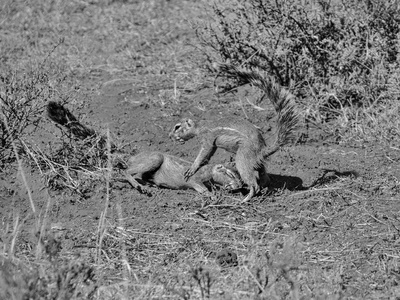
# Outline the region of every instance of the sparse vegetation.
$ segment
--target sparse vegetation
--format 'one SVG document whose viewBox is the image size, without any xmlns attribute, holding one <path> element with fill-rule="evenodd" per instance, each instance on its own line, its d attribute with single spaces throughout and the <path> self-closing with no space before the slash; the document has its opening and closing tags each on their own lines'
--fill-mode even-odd
<svg viewBox="0 0 400 300">
<path fill-rule="evenodd" d="M 398 299 L 400 294 L 400 228 L 399 111 L 399 1 L 299 1 L 237 0 L 199 1 L 113 0 L 83 1 L 44 0 L 40 1 L 4 0 L 0 8 L 0 298 L 21 299 Z M 235 114 L 248 118 L 268 136 L 274 111 L 258 91 L 222 74 L 215 81 L 214 62 L 228 62 L 245 67 L 261 69 L 296 95 L 305 124 L 297 144 L 275 154 L 268 163 L 273 187 L 246 205 L 239 204 L 242 195 L 217 192 L 214 200 L 190 192 L 155 189 L 150 198 L 111 180 L 111 140 L 129 151 L 133 149 L 166 151 L 193 159 L 198 149 L 198 144 L 174 145 L 168 138 L 168 131 L 181 115 L 206 118 L 225 117 Z M 98 134 L 79 140 L 47 118 L 45 108 L 50 101 L 61 102 Z M 226 86 L 228 79 L 231 87 L 216 95 L 212 83 Z M 215 159 L 229 161 L 228 154 L 216 152 Z"/>
<path fill-rule="evenodd" d="M 56 91 L 55 82 L 52 82 L 51 74 L 48 66 L 45 66 L 46 62 L 41 65 L 33 66 L 27 70 L 7 68 L 2 69 L 2 73 L 0 79 L 0 107 L 1 111 L 0 128 L 0 161 L 3 166 L 9 159 L 13 157 L 12 150 L 12 142 L 16 143 L 35 132 L 40 125 L 43 118 L 42 114 L 47 100 L 55 97 Z M 18 142 L 19 148 L 23 146 Z"/>
<path fill-rule="evenodd" d="M 304 107 L 306 119 L 313 122 L 322 123 L 334 120 L 340 127 L 338 134 L 346 140 L 353 139 L 371 140 L 371 132 L 379 122 L 379 127 L 394 135 L 385 135 L 385 142 L 393 142 L 398 139 L 397 133 L 390 130 L 394 124 L 398 128 L 397 115 L 399 110 L 398 99 L 400 91 L 399 86 L 399 65 L 400 59 L 398 38 L 400 34 L 400 5 L 398 1 L 347 1 L 343 0 L 327 1 L 280 1 L 258 0 L 245 2 L 236 0 L 223 0 L 214 2 L 211 10 L 212 20 L 200 23 L 197 33 L 211 66 L 216 60 L 265 71 L 276 79 L 281 85 L 291 88 L 292 92 L 297 95 Z"/>
</svg>

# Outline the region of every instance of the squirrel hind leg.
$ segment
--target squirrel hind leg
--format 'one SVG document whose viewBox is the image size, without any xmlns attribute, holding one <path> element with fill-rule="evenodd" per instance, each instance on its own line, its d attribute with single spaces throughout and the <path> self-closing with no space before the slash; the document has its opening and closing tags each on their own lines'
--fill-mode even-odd
<svg viewBox="0 0 400 300">
<path fill-rule="evenodd" d="M 245 198 L 241 201 L 241 203 L 245 203 L 247 202 L 257 194 L 259 189 L 257 191 L 257 188 L 253 186 L 250 186 L 249 191 L 249 192 Z"/>
<path fill-rule="evenodd" d="M 260 186 L 258 182 L 258 178 L 257 174 L 254 174 L 251 176 L 242 175 L 242 173 L 240 173 L 240 177 L 241 176 L 244 183 L 248 186 L 249 190 L 249 192 L 245 198 L 242 202 L 243 203 L 248 201 L 260 192 Z M 253 172 L 256 173 L 256 171 Z"/>
<path fill-rule="evenodd" d="M 139 192 L 143 194 L 148 194 L 146 195 L 151 196 L 151 193 L 149 189 L 145 186 L 137 181 L 134 177 L 127 173 L 125 173 L 125 179 L 130 183 L 132 187 L 139 191 Z"/>
<path fill-rule="evenodd" d="M 144 174 L 150 174 L 154 173 L 161 167 L 164 162 L 164 154 L 155 152 L 148 153 L 143 152 L 131 157 L 128 162 L 128 167 L 126 171 L 127 174 L 134 175 L 139 178 L 143 178 Z"/>
<path fill-rule="evenodd" d="M 259 166 L 257 162 L 255 153 L 248 148 L 250 147 L 243 147 L 238 149 L 237 153 L 235 158 L 236 168 L 243 182 L 247 185 L 249 189 L 249 193 L 243 202 L 247 202 L 250 199 L 260 191 L 260 170 Z"/>
<path fill-rule="evenodd" d="M 141 184 L 131 175 L 127 172 L 125 172 L 125 176 L 126 180 L 130 183 L 132 187 L 140 191 L 146 190 L 145 189 L 145 187 Z"/>
<path fill-rule="evenodd" d="M 194 190 L 195 190 L 199 193 L 201 194 L 208 195 L 209 193 L 208 189 L 207 188 L 203 183 L 195 182 L 191 182 L 191 184 Z"/>
<path fill-rule="evenodd" d="M 261 189 L 268 187 L 271 185 L 271 179 L 266 170 L 265 166 L 262 166 L 262 168 L 259 172 L 259 185 Z"/>
<path fill-rule="evenodd" d="M 145 153 L 143 152 L 130 158 L 128 162 L 128 167 L 125 171 L 125 177 L 128 182 L 132 185 L 132 187 L 142 192 L 146 193 L 146 189 L 145 186 L 138 182 L 137 179 L 141 180 L 146 181 L 146 179 L 152 176 L 162 165 L 164 161 L 164 156 L 160 153 Z"/>
</svg>

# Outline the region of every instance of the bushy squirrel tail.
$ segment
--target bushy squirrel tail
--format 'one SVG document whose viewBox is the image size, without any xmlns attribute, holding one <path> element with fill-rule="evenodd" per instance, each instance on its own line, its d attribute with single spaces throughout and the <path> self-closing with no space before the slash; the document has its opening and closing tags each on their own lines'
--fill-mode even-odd
<svg viewBox="0 0 400 300">
<path fill-rule="evenodd" d="M 54 101 L 50 101 L 47 105 L 47 115 L 51 120 L 67 129 L 73 135 L 77 138 L 81 140 L 88 139 L 91 143 L 95 144 L 101 149 L 106 150 L 107 144 L 107 137 L 98 133 L 94 129 L 90 128 L 83 124 L 64 106 L 60 103 Z M 126 168 L 126 154 L 118 150 L 117 146 L 110 140 L 110 148 L 113 160 L 112 164 L 120 168 Z"/>
<path fill-rule="evenodd" d="M 257 70 L 249 70 L 241 67 L 237 67 L 230 64 L 219 64 L 218 69 L 225 77 L 233 79 L 237 81 L 238 85 L 251 84 L 261 89 L 269 99 L 273 105 L 275 110 L 278 114 L 276 139 L 272 146 L 266 147 L 263 150 L 260 158 L 264 160 L 277 151 L 283 146 L 294 140 L 294 133 L 300 122 L 294 95 L 280 85 L 271 77 L 264 73 L 264 74 Z"/>
<path fill-rule="evenodd" d="M 66 128 L 76 137 L 83 140 L 89 137 L 97 136 L 95 130 L 91 129 L 79 122 L 77 118 L 65 107 L 59 103 L 54 101 L 50 101 L 47 105 L 47 114 L 50 119 L 56 123 Z"/>
</svg>

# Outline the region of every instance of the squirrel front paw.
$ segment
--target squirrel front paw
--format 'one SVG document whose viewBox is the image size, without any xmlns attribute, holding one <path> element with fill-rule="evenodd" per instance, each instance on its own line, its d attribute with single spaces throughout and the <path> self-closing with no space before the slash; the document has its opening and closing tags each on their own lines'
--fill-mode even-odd
<svg viewBox="0 0 400 300">
<path fill-rule="evenodd" d="M 147 188 L 143 186 L 141 186 L 138 188 L 140 193 L 145 194 L 148 196 L 152 196 L 152 195 L 151 191 Z"/>
</svg>

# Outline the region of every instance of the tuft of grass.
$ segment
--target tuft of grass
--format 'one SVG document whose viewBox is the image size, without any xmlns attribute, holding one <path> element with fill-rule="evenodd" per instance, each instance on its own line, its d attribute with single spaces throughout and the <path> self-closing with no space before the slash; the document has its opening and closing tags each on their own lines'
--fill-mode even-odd
<svg viewBox="0 0 400 300">
<path fill-rule="evenodd" d="M 40 262 L 38 261 L 33 265 L 28 265 L 20 261 L 11 260 L 0 255 L 0 295 L 2 299 L 92 299 L 97 289 L 93 269 L 85 263 L 71 260 L 69 263 L 59 261 L 51 263 L 47 261 Z"/>
<path fill-rule="evenodd" d="M 14 143 L 12 143 L 18 163 L 23 182 L 27 190 L 34 218 L 34 226 L 32 234 L 36 244 L 36 254 L 29 253 L 25 263 L 20 257 L 20 253 L 16 254 L 16 243 L 22 226 L 26 226 L 25 222 L 31 214 L 28 214 L 22 222 L 20 221 L 19 212 L 12 216 L 12 230 L 7 220 L 3 221 L 4 228 L 0 232 L 0 236 L 2 243 L 2 248 L 0 252 L 0 298 L 23 299 L 92 299 L 98 287 L 96 282 L 94 269 L 92 267 L 80 260 L 65 260 L 60 258 L 61 244 L 60 237 L 56 231 L 47 229 L 49 226 L 49 212 L 51 205 L 51 198 L 49 196 L 43 217 L 39 215 L 35 207 L 35 200 L 30 192 L 31 187 L 29 186 L 25 177 L 25 172 Z"/>
</svg>

